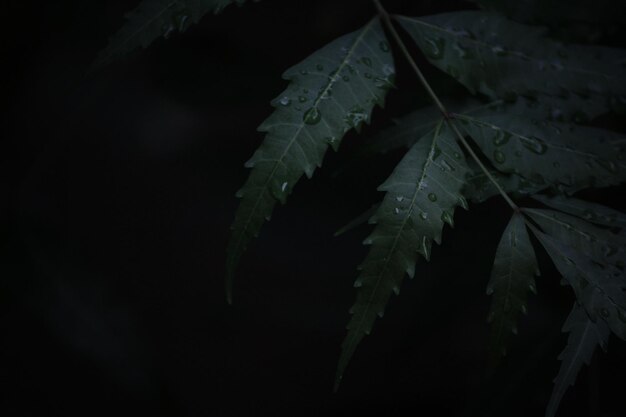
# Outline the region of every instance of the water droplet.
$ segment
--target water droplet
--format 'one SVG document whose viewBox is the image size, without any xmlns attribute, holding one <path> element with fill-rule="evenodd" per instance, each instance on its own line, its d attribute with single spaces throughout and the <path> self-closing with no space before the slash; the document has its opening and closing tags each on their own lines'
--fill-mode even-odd
<svg viewBox="0 0 626 417">
<path fill-rule="evenodd" d="M 434 39 L 429 37 L 424 37 L 424 39 L 427 44 L 427 48 L 425 48 L 424 52 L 429 58 L 434 59 L 439 59 L 443 58 L 445 45 L 445 40 L 441 38 Z"/>
<path fill-rule="evenodd" d="M 315 107 L 311 107 L 310 109 L 305 112 L 303 116 L 303 120 L 306 124 L 313 125 L 318 124 L 321 120 L 321 112 Z"/>
<path fill-rule="evenodd" d="M 499 146 L 501 146 L 505 144 L 509 141 L 512 136 L 512 134 L 508 132 L 504 131 L 502 131 L 495 134 L 493 141 L 494 145 Z"/>
<path fill-rule="evenodd" d="M 286 183 L 285 181 L 281 186 L 281 191 L 284 192 L 285 192 L 286 188 L 287 190 L 288 185 L 287 181 Z"/>
<path fill-rule="evenodd" d="M 494 292 L 494 288 L 490 286 L 489 285 L 486 289 L 486 294 L 488 295 L 492 295 Z"/>
<path fill-rule="evenodd" d="M 285 96 L 279 100 L 279 103 L 284 106 L 289 106 L 291 102 L 291 99 L 289 97 Z"/>
<path fill-rule="evenodd" d="M 504 163 L 506 159 L 506 158 L 505 154 L 501 151 L 499 150 L 495 150 L 494 153 L 494 160 L 499 163 Z"/>
<path fill-rule="evenodd" d="M 302 75 L 308 75 L 308 71 L 303 69 L 298 72 Z"/>
<path fill-rule="evenodd" d="M 521 311 L 525 316 L 527 313 L 527 309 L 526 305 L 522 305 L 521 307 Z"/>
<path fill-rule="evenodd" d="M 532 136 L 527 138 L 525 137 L 521 137 L 522 141 L 522 145 L 527 149 L 536 154 L 541 155 L 546 153 L 548 149 L 546 143 L 542 139 Z"/>
<path fill-rule="evenodd" d="M 390 49 L 388 43 L 385 41 L 380 41 L 379 43 L 379 47 L 383 52 L 388 53 Z"/>
<path fill-rule="evenodd" d="M 460 153 L 456 152 L 453 153 L 454 158 L 458 160 L 462 158 L 461 157 Z"/>
<path fill-rule="evenodd" d="M 298 100 L 299 100 L 300 103 L 304 103 L 308 100 L 307 97 L 303 96 L 299 96 Z"/>
<path fill-rule="evenodd" d="M 429 215 L 425 212 L 420 212 L 419 217 L 423 220 L 427 220 L 428 216 Z"/>
<path fill-rule="evenodd" d="M 400 208 L 396 207 L 394 210 L 394 211 L 396 214 L 400 214 L 401 211 Z"/>
<path fill-rule="evenodd" d="M 403 196 L 397 196 L 395 197 L 396 201 L 401 202 L 405 199 L 404 198 Z"/>
<path fill-rule="evenodd" d="M 341 79 L 345 82 L 351 81 L 350 80 L 349 76 L 345 75 L 341 77 L 343 78 Z"/>
<path fill-rule="evenodd" d="M 537 291 L 536 287 L 534 283 L 531 283 L 529 286 L 529 290 L 535 294 L 537 293 Z"/>
<path fill-rule="evenodd" d="M 428 199 L 432 202 L 438 201 L 437 200 L 437 195 L 434 193 L 429 193 L 428 195 Z"/>
</svg>

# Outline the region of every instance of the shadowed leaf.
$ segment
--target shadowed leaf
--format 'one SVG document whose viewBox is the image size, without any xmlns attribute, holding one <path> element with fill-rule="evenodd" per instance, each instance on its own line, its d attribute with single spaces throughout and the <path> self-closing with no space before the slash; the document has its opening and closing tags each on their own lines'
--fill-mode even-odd
<svg viewBox="0 0 626 417">
<path fill-rule="evenodd" d="M 460 193 L 467 170 L 463 154 L 455 141 L 452 131 L 441 120 L 434 130 L 427 134 L 411 148 L 388 179 L 378 189 L 387 193 L 375 216 L 376 227 L 364 243 L 372 246 L 360 269 L 360 273 L 355 283 L 358 290 L 356 302 L 350 311 L 352 316 L 347 327 L 348 333 L 344 340 L 336 378 L 336 388 L 341 380 L 350 359 L 362 338 L 370 332 L 377 316 L 382 316 L 387 302 L 392 292 L 398 293 L 400 284 L 405 275 L 413 276 L 418 254 L 429 260 L 432 241 L 440 243 L 444 223 L 452 224 L 455 207 L 459 205 L 466 207 L 466 202 Z"/>
<path fill-rule="evenodd" d="M 258 129 L 267 133 L 263 142 L 245 166 L 253 169 L 246 183 L 236 195 L 242 199 L 234 220 L 227 258 L 227 289 L 229 301 L 234 270 L 248 243 L 257 236 L 262 225 L 270 217 L 276 202 L 285 203 L 287 197 L 304 173 L 311 178 L 315 169 L 320 166 L 329 145 L 337 149 L 345 133 L 369 121 L 372 111 L 376 104 L 383 105 L 385 96 L 392 84 L 395 70 L 393 59 L 383 31 L 378 19 L 374 19 L 362 29 L 339 38 L 284 73 L 283 77 L 291 82 L 286 90 L 271 103 L 277 109 Z"/>
</svg>

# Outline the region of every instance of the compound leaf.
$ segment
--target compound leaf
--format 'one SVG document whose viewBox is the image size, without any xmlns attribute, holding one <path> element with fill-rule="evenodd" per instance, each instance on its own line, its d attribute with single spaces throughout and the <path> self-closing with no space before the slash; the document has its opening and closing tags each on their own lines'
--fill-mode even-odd
<svg viewBox="0 0 626 417">
<path fill-rule="evenodd" d="M 394 73 L 394 61 L 378 18 L 374 19 L 363 28 L 334 41 L 284 73 L 283 77 L 291 82 L 286 90 L 271 103 L 277 110 L 259 127 L 259 131 L 267 132 L 265 140 L 246 164 L 252 171 L 246 183 L 236 195 L 242 199 L 234 220 L 227 258 L 227 291 L 229 295 L 234 271 L 239 259 L 250 241 L 257 236 L 264 221 L 269 219 L 276 202 L 285 203 L 287 196 L 304 173 L 311 178 L 316 167 L 320 166 L 329 144 L 336 149 L 345 133 L 369 121 L 372 110 L 376 104 L 383 105 L 385 96 L 392 84 Z"/>
</svg>

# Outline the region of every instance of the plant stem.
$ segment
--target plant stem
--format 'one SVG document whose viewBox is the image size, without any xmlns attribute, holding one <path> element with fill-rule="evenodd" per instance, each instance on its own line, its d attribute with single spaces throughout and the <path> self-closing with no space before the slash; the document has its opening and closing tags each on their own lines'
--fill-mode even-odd
<svg viewBox="0 0 626 417">
<path fill-rule="evenodd" d="M 519 207 L 513 201 L 502 188 L 469 145 L 460 131 L 454 122 L 454 115 L 448 112 L 443 104 L 426 79 L 408 50 L 404 42 L 393 25 L 390 14 L 384 8 L 379 0 L 372 0 L 378 12 L 380 17 L 413 70 L 415 72 L 421 83 L 439 110 L 449 126 L 454 132 L 460 142 L 493 184 L 505 200 L 514 211 L 519 211 Z"/>
</svg>

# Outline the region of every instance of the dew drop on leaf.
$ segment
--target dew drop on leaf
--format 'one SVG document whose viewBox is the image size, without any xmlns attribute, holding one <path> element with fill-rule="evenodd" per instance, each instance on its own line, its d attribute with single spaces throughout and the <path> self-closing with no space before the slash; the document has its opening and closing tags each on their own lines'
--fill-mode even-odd
<svg viewBox="0 0 626 417">
<path fill-rule="evenodd" d="M 498 150 L 495 150 L 494 153 L 494 160 L 499 163 L 504 163 L 506 159 L 505 155 L 502 151 Z"/>
<path fill-rule="evenodd" d="M 536 137 L 531 136 L 531 137 L 522 139 L 522 143 L 525 148 L 536 154 L 541 155 L 547 153 L 547 146 L 544 141 Z"/>
<path fill-rule="evenodd" d="M 291 99 L 289 97 L 285 96 L 279 100 L 279 103 L 284 106 L 289 106 L 291 102 Z"/>
<path fill-rule="evenodd" d="M 428 199 L 432 202 L 438 201 L 437 200 L 437 195 L 434 193 L 429 193 L 428 195 Z"/>
<path fill-rule="evenodd" d="M 380 41 L 379 46 L 380 49 L 384 52 L 388 53 L 390 49 L 388 43 L 385 41 Z"/>
</svg>

